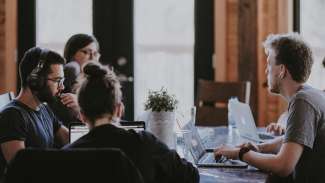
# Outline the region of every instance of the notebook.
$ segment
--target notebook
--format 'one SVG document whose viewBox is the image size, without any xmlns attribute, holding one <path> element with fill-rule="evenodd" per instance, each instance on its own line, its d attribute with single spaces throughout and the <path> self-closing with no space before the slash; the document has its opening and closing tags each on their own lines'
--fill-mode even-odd
<svg viewBox="0 0 325 183">
<path fill-rule="evenodd" d="M 191 130 L 192 132 L 192 136 L 191 143 L 189 148 L 194 160 L 194 163 L 199 167 L 223 167 L 242 168 L 246 168 L 247 164 L 238 160 L 235 160 L 227 159 L 224 157 L 220 158 L 217 162 L 215 159 L 213 151 L 211 150 L 206 149 L 203 143 L 202 142 L 197 130 L 195 126 L 190 123 L 188 123 L 184 126 L 183 130 Z"/>
<path fill-rule="evenodd" d="M 237 101 L 238 102 L 232 102 L 231 107 L 231 109 L 230 109 L 240 136 L 241 136 L 247 139 L 258 143 L 273 139 L 274 137 L 273 135 L 266 133 L 259 133 L 257 130 L 250 106 L 248 104 Z"/>
</svg>

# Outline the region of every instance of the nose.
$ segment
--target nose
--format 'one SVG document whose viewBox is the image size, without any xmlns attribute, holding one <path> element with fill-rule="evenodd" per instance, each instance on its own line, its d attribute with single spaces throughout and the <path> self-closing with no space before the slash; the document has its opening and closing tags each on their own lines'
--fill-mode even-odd
<svg viewBox="0 0 325 183">
<path fill-rule="evenodd" d="M 265 74 L 268 74 L 268 67 L 266 65 L 265 70 Z"/>
<path fill-rule="evenodd" d="M 64 90 L 65 86 L 64 88 L 64 83 L 62 82 L 60 82 L 58 86 L 58 89 L 60 92 Z"/>
<path fill-rule="evenodd" d="M 94 54 L 92 53 L 89 54 L 89 59 L 92 60 L 93 60 L 94 56 Z"/>
</svg>

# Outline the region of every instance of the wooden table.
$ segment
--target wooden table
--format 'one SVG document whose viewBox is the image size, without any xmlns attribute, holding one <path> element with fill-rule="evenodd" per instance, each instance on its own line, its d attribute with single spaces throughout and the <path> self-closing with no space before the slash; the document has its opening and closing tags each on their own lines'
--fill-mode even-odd
<svg viewBox="0 0 325 183">
<path fill-rule="evenodd" d="M 200 183 L 247 183 L 249 182 L 264 183 L 267 177 L 267 174 L 251 166 L 247 166 L 249 167 L 245 169 L 233 168 L 199 168 L 200 176 Z M 234 145 L 239 144 L 243 142 L 247 142 L 247 140 L 242 138 L 232 129 L 228 134 L 228 127 L 199 127 L 199 133 L 207 149 L 208 148 L 212 148 L 216 147 L 221 144 L 230 144 Z"/>
</svg>

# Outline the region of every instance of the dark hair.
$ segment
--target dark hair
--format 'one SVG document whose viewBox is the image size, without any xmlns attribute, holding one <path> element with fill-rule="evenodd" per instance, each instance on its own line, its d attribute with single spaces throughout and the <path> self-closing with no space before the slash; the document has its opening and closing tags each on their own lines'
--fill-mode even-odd
<svg viewBox="0 0 325 183">
<path fill-rule="evenodd" d="M 45 77 L 46 76 L 50 73 L 50 66 L 54 64 L 59 64 L 64 65 L 65 63 L 65 59 L 59 54 L 53 51 L 45 49 L 43 49 L 39 47 L 33 47 L 26 51 L 19 65 L 19 73 L 22 87 L 25 88 L 28 86 L 27 78 L 31 73 L 38 65 L 40 61 L 41 53 L 43 52 L 47 52 L 45 56 L 46 57 L 41 59 L 45 60 L 44 65 L 38 74 Z"/>
<path fill-rule="evenodd" d="M 122 98 L 121 85 L 113 71 L 112 71 L 98 63 L 90 62 L 83 68 L 84 75 L 84 79 L 81 84 L 81 86 L 78 91 L 78 102 L 81 110 L 90 121 L 90 122 L 94 122 L 96 119 L 108 114 L 112 115 L 117 104 L 121 102 Z"/>
<path fill-rule="evenodd" d="M 286 33 L 288 34 L 269 35 L 264 43 L 264 47 L 267 49 L 273 49 L 276 54 L 276 63 L 277 65 L 281 64 L 285 65 L 292 77 L 296 82 L 303 83 L 308 79 L 310 75 L 313 62 L 312 52 L 310 48 L 306 42 L 302 38 L 298 33 Z"/>
<path fill-rule="evenodd" d="M 64 52 L 64 57 L 67 61 L 68 64 L 71 60 L 72 62 L 73 57 L 77 51 L 86 46 L 94 42 L 95 43 L 97 44 L 97 48 L 99 49 L 99 45 L 97 40 L 94 36 L 86 34 L 76 34 L 70 37 L 65 45 Z"/>
</svg>

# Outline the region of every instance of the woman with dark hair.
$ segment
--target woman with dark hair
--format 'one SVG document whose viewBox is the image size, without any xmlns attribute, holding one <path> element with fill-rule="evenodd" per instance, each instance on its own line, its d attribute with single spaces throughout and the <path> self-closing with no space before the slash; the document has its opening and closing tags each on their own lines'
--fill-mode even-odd
<svg viewBox="0 0 325 183">
<path fill-rule="evenodd" d="M 175 151 L 171 150 L 154 136 L 148 132 L 143 131 L 138 133 L 133 130 L 126 130 L 115 126 L 122 114 L 123 109 L 121 87 L 119 82 L 113 72 L 103 67 L 98 63 L 87 63 L 84 68 L 84 79 L 78 92 L 78 102 L 81 109 L 81 116 L 90 129 L 89 133 L 85 135 L 70 145 L 65 146 L 65 148 L 119 148 L 130 158 L 139 170 L 147 183 L 155 182 L 156 183 L 168 182 L 190 183 L 199 182 L 199 177 L 197 169 L 184 159 L 181 159 Z"/>
<path fill-rule="evenodd" d="M 85 34 L 76 34 L 69 38 L 65 46 L 64 51 L 64 58 L 66 59 L 67 63 L 64 68 L 65 76 L 65 83 L 64 81 L 65 87 L 65 93 L 75 93 L 75 88 L 76 80 L 79 75 L 81 71 L 82 66 L 86 63 L 90 61 L 98 61 L 99 57 L 100 57 L 99 50 L 99 45 L 97 39 L 93 36 Z"/>
<path fill-rule="evenodd" d="M 56 115 L 63 123 L 66 126 L 73 122 L 80 121 L 79 112 L 79 107 L 77 101 L 75 87 L 76 89 L 77 79 L 81 73 L 83 65 L 91 61 L 98 61 L 100 56 L 99 51 L 99 45 L 97 40 L 94 36 L 86 34 L 75 34 L 69 38 L 65 46 L 64 51 L 64 56 L 67 62 L 67 63 L 64 67 L 64 73 L 65 77 L 64 84 L 64 88 L 63 92 L 58 100 L 50 104 L 49 104 Z"/>
</svg>

